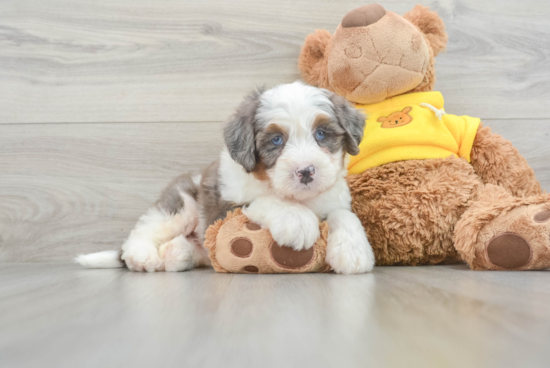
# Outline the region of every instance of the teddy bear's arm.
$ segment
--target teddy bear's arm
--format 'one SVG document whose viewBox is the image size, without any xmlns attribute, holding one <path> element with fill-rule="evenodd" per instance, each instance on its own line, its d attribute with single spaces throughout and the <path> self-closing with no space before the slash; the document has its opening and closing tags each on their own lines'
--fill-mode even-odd
<svg viewBox="0 0 550 368">
<path fill-rule="evenodd" d="M 525 196 L 534 195 L 542 193 L 542 189 L 537 179 L 533 170 L 529 165 L 527 161 L 511 143 L 500 135 L 492 133 L 489 127 L 480 126 L 477 133 L 471 152 L 471 163 L 475 171 L 480 177 L 485 184 L 494 184 L 505 188 L 511 192 L 514 196 Z"/>
</svg>

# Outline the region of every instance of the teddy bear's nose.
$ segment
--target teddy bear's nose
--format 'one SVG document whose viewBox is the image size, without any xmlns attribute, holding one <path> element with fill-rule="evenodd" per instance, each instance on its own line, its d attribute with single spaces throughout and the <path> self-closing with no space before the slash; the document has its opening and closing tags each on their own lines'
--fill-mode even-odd
<svg viewBox="0 0 550 368">
<path fill-rule="evenodd" d="M 345 15 L 342 21 L 342 27 L 346 28 L 359 27 L 367 26 L 375 23 L 379 20 L 386 14 L 386 10 L 382 6 L 378 4 L 370 4 L 355 9 L 351 11 Z"/>
</svg>

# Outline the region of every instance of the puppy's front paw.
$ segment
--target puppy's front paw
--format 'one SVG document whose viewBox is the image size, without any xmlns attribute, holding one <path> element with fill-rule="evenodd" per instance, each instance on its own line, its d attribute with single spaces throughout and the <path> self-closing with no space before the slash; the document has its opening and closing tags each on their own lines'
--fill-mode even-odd
<svg viewBox="0 0 550 368">
<path fill-rule="evenodd" d="M 160 257 L 158 252 L 156 248 L 150 247 L 141 247 L 139 248 L 135 247 L 124 251 L 121 258 L 124 260 L 128 268 L 132 271 L 136 271 L 141 272 L 145 271 L 147 272 L 164 271 L 164 264 Z"/>
<path fill-rule="evenodd" d="M 290 247 L 297 251 L 311 248 L 320 236 L 319 224 L 319 220 L 313 212 L 309 211 L 304 211 L 298 216 L 294 216 L 290 218 L 281 218 L 277 221 L 273 221 L 269 226 L 269 229 L 273 238 L 278 244 Z"/>
<path fill-rule="evenodd" d="M 299 204 L 284 202 L 276 198 L 267 197 L 256 200 L 243 209 L 243 213 L 253 222 L 260 224 L 264 228 L 268 228 L 275 241 L 280 245 L 291 247 L 296 250 L 310 249 L 320 236 L 319 223 L 319 219 L 310 209 Z"/>
<path fill-rule="evenodd" d="M 373 269 L 375 262 L 374 254 L 370 245 L 364 233 L 352 236 L 353 233 L 344 231 L 336 231 L 329 235 L 327 243 L 327 252 L 326 261 L 336 273 L 345 274 L 353 274 L 369 272 Z"/>
</svg>

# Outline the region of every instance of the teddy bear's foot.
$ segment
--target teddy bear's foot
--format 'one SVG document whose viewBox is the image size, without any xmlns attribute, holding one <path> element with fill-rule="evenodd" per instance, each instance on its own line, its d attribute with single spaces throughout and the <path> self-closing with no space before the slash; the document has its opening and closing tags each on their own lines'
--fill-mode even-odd
<svg viewBox="0 0 550 368">
<path fill-rule="evenodd" d="M 457 224 L 455 232 L 455 245 L 462 256 L 470 265 L 472 269 L 481 270 L 532 270 L 550 268 L 550 196 L 546 194 L 523 198 L 516 198 L 504 189 L 490 184 L 480 192 L 481 200 L 477 201 L 463 216 Z"/>
<path fill-rule="evenodd" d="M 483 243 L 481 249 L 482 253 L 475 263 L 475 269 L 516 270 L 543 269 L 550 267 L 550 207 L 547 203 L 540 205 L 524 205 L 504 215 L 500 221 L 510 221 L 507 231 L 496 233 L 490 240 Z M 482 238 L 486 238 L 495 231 L 490 225 Z"/>
</svg>

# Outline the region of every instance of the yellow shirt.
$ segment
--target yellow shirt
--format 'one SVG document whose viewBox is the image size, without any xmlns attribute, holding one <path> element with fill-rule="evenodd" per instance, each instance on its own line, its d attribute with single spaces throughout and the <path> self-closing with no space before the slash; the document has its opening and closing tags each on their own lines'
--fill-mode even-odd
<svg viewBox="0 0 550 368">
<path fill-rule="evenodd" d="M 464 158 L 470 163 L 470 154 L 477 131 L 480 124 L 480 119 L 466 116 L 458 116 L 446 114 L 443 109 L 444 101 L 440 92 L 423 92 L 397 96 L 376 104 L 366 105 L 357 104 L 356 108 L 363 110 L 367 115 L 363 139 L 359 146 L 361 152 L 356 156 L 352 156 L 348 167 L 350 175 L 361 173 L 370 168 L 397 161 L 417 159 L 445 158 L 451 156 Z"/>
</svg>

